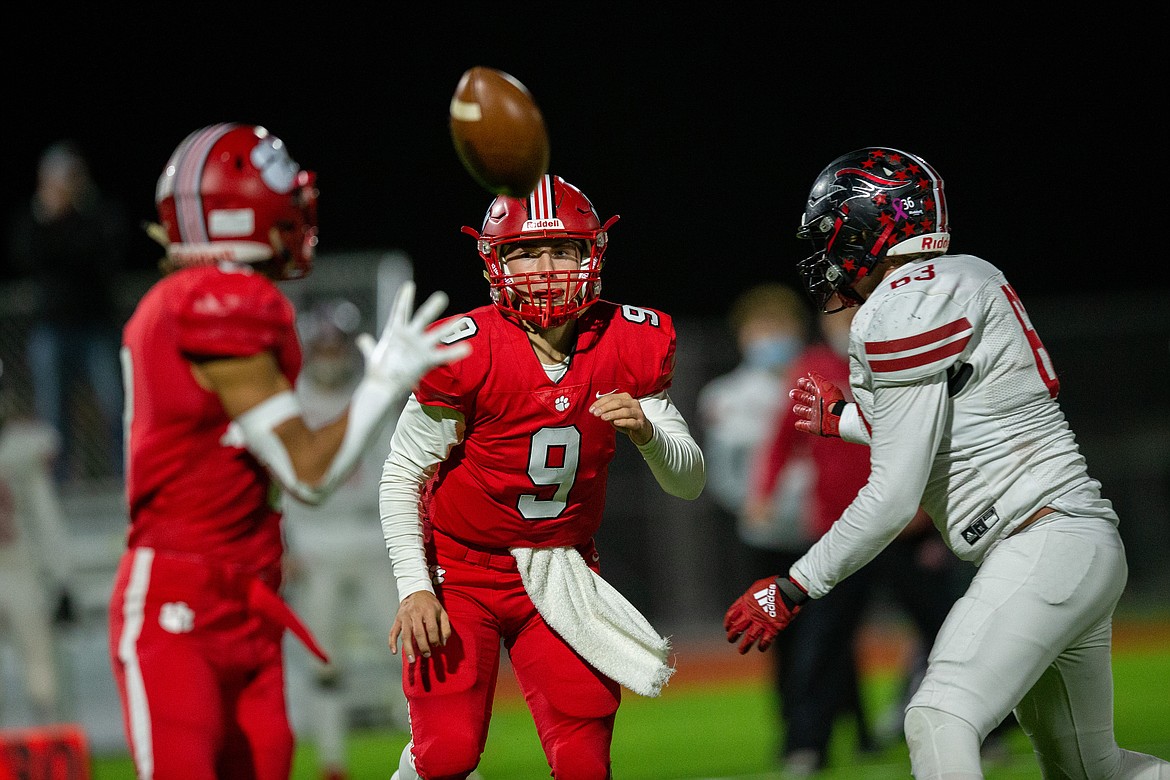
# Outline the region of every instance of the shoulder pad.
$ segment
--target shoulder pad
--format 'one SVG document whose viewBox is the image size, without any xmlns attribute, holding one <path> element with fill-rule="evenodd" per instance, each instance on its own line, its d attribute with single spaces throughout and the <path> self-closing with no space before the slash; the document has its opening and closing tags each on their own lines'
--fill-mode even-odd
<svg viewBox="0 0 1170 780">
<path fill-rule="evenodd" d="M 179 307 L 179 347 L 186 354 L 200 356 L 221 356 L 242 357 L 277 348 L 291 336 L 295 337 L 295 320 L 292 304 L 270 279 L 259 274 L 222 272 L 208 275 L 202 283 L 194 286 Z"/>
</svg>

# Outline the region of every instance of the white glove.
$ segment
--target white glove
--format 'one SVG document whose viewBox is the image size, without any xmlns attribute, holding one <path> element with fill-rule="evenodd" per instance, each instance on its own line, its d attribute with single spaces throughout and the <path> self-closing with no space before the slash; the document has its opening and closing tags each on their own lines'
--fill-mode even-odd
<svg viewBox="0 0 1170 780">
<path fill-rule="evenodd" d="M 454 320 L 446 326 L 428 331 L 427 328 L 447 306 L 448 297 L 443 291 L 435 291 L 411 317 L 416 283 L 408 280 L 400 286 L 380 338 L 376 342 L 370 334 L 360 334 L 355 341 L 365 360 L 365 375 L 367 379 L 387 384 L 394 393 L 410 392 L 420 379 L 433 368 L 459 360 L 471 353 L 470 345 L 461 342 L 451 346 L 439 346 L 443 339 L 460 329 L 459 320 Z"/>
<path fill-rule="evenodd" d="M 400 288 L 380 339 L 376 343 L 369 334 L 360 334 L 355 342 L 365 358 L 365 375 L 356 388 L 349 406 L 348 424 L 342 442 L 319 487 L 296 495 L 308 503 L 320 503 L 347 477 L 373 438 L 387 421 L 391 412 L 414 387 L 425 373 L 436 367 L 466 357 L 471 351 L 470 344 L 460 343 L 450 346 L 439 346 L 444 338 L 460 330 L 460 319 L 456 318 L 445 326 L 428 331 L 428 327 L 446 307 L 449 298 L 441 291 L 434 292 L 412 317 L 415 283 L 407 280 Z"/>
</svg>

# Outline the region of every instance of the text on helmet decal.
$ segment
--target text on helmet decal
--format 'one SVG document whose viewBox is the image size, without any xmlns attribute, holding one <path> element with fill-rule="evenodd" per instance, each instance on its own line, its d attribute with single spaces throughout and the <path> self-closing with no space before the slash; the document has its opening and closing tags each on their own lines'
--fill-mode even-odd
<svg viewBox="0 0 1170 780">
<path fill-rule="evenodd" d="M 525 220 L 521 228 L 522 232 L 526 232 L 552 229 L 559 230 L 566 230 L 560 218 L 553 218 L 551 219 L 535 219 Z"/>
<path fill-rule="evenodd" d="M 255 215 L 253 210 L 249 208 L 241 209 L 222 209 L 210 211 L 208 215 L 208 235 L 213 238 L 251 236 L 255 230 Z"/>
<path fill-rule="evenodd" d="M 937 252 L 942 253 L 949 250 L 950 234 L 946 232 L 933 232 L 910 237 L 890 247 L 887 252 L 887 256 L 899 256 L 927 252 Z"/>
</svg>

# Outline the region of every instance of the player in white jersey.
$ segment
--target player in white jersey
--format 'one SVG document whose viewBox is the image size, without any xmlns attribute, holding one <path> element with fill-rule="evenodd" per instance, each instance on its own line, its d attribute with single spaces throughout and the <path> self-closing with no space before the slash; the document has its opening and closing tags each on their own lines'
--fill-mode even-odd
<svg viewBox="0 0 1170 780">
<path fill-rule="evenodd" d="M 730 642 L 740 641 L 739 652 L 766 648 L 809 598 L 820 597 L 877 555 L 923 507 L 956 555 L 978 565 L 978 572 L 937 636 L 924 680 L 906 708 L 904 726 L 915 778 L 981 779 L 980 746 L 987 734 L 1014 709 L 1046 778 L 1170 778 L 1170 762 L 1119 748 L 1114 738 L 1111 657 L 1111 617 L 1127 581 L 1127 564 L 1114 510 L 1090 475 L 1056 398 L 1060 386 L 1051 361 L 1015 292 L 998 268 L 972 255 L 948 255 L 949 229 L 942 179 L 917 155 L 875 146 L 845 154 L 826 167 L 813 184 L 798 236 L 811 241 L 817 252 L 799 265 L 806 287 L 823 312 L 860 305 L 850 331 L 850 383 L 856 403 L 846 403 L 839 388 L 814 373 L 800 379 L 792 392 L 800 430 L 870 444 L 872 470 L 867 483 L 830 529 L 786 574 L 757 581 L 731 606 L 724 620 Z"/>
<path fill-rule="evenodd" d="M 385 651 L 393 616 L 385 607 L 398 601 L 397 587 L 387 560 L 378 517 L 378 485 L 393 425 L 388 423 L 362 452 L 351 475 L 318 507 L 284 497 L 285 526 L 291 571 L 290 600 L 330 654 L 330 665 L 314 665 L 307 703 L 313 712 L 308 720 L 315 738 L 317 762 L 321 780 L 342 780 L 350 774 L 346 745 L 353 707 L 364 699 L 367 704 L 383 699 L 392 722 L 400 731 L 407 728 L 406 700 L 398 680 L 402 674 L 400 656 Z M 307 425 L 316 430 L 344 412 L 362 375 L 363 355 L 354 341 L 365 325 L 361 310 L 350 299 L 332 298 L 318 302 L 296 319 L 304 351 L 304 362 L 294 389 Z M 368 690 L 373 674 L 390 683 L 376 691 Z"/>
<path fill-rule="evenodd" d="M 0 408 L 0 651 L 10 642 L 16 652 L 27 698 L 34 721 L 43 724 L 58 721 L 66 716 L 68 690 L 62 686 L 62 671 L 53 619 L 64 616 L 74 571 L 73 549 L 52 472 L 52 463 L 60 454 L 60 437 L 54 428 L 38 419 L 9 419 Z M 0 706 L 4 701 L 3 678 L 0 674 Z"/>
</svg>

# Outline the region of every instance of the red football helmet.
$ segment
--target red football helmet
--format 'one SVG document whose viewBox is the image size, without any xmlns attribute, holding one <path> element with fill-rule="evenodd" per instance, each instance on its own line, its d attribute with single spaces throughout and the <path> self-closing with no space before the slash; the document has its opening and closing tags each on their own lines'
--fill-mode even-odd
<svg viewBox="0 0 1170 780">
<path fill-rule="evenodd" d="M 281 260 L 273 276 L 279 279 L 301 278 L 311 271 L 317 241 L 316 174 L 301 169 L 290 157 L 282 141 L 262 127 L 221 122 L 191 133 L 174 151 L 157 185 L 155 198 L 161 224 L 168 238 L 167 261 L 175 267 L 202 265 L 223 261 L 258 263 L 272 259 Z"/>
<path fill-rule="evenodd" d="M 477 249 L 485 264 L 493 303 L 505 313 L 544 328 L 558 327 L 598 300 L 601 288 L 600 272 L 608 241 L 607 231 L 620 217 L 614 214 L 603 226 L 589 199 L 577 188 L 558 176 L 545 174 L 528 198 L 496 197 L 489 207 L 481 231 L 465 226 L 462 231 L 477 239 Z M 585 244 L 578 270 L 508 274 L 502 257 L 507 247 L 517 243 L 551 238 L 577 240 Z M 558 294 L 567 286 L 569 295 Z"/>
</svg>

